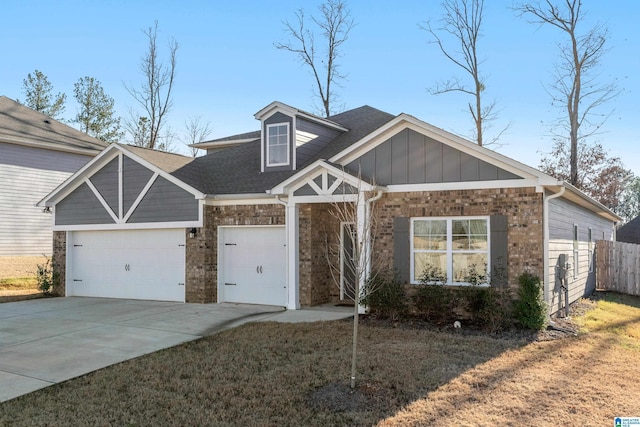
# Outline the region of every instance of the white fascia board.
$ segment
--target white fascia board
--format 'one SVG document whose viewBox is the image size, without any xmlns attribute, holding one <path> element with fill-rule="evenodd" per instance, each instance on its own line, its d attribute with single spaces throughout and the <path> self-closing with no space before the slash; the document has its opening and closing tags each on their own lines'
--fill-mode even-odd
<svg viewBox="0 0 640 427">
<path fill-rule="evenodd" d="M 536 169 L 514 160 L 496 152 L 480 146 L 463 138 L 429 124 L 409 115 L 403 113 L 354 144 L 329 159 L 331 162 L 345 165 L 353 161 L 368 151 L 381 144 L 400 131 L 408 128 L 453 148 L 461 151 L 527 179 L 534 178 L 539 180 L 538 185 L 554 185 L 557 180 Z"/>
<path fill-rule="evenodd" d="M 357 194 L 338 194 L 336 195 L 324 195 L 302 196 L 290 196 L 288 200 L 296 204 L 307 203 L 327 203 L 329 204 L 347 202 L 355 202 L 359 199 Z"/>
<path fill-rule="evenodd" d="M 175 185 L 192 194 L 193 194 L 196 199 L 203 199 L 205 196 L 205 194 L 187 184 L 165 171 L 149 162 L 141 157 L 126 149 L 126 147 L 119 145 L 120 150 L 128 157 L 144 166 L 154 172 L 159 174 L 159 175 Z"/>
<path fill-rule="evenodd" d="M 427 192 L 440 191 L 463 190 L 475 190 L 505 188 L 522 188 L 535 187 L 537 192 L 542 192 L 542 190 L 538 185 L 537 179 L 514 179 L 510 180 L 473 181 L 435 183 L 416 184 L 387 185 L 387 192 L 391 193 L 404 192 Z"/>
<path fill-rule="evenodd" d="M 132 223 L 110 224 L 97 224 L 75 225 L 53 225 L 53 231 L 77 231 L 100 230 L 123 230 L 146 229 L 156 229 L 179 228 L 199 228 L 203 226 L 202 221 L 171 222 L 145 223 Z"/>
<path fill-rule="evenodd" d="M 53 206 L 60 200 L 65 197 L 83 183 L 87 177 L 91 175 L 95 171 L 109 162 L 118 155 L 121 150 L 119 144 L 113 143 L 106 148 L 58 186 L 36 204 L 37 207 Z"/>
</svg>

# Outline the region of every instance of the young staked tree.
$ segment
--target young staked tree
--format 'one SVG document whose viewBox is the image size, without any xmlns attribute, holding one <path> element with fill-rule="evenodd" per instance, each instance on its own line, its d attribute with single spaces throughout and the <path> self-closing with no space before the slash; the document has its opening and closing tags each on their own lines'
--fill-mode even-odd
<svg viewBox="0 0 640 427">
<path fill-rule="evenodd" d="M 376 239 L 378 227 L 378 217 L 375 203 L 381 196 L 380 192 L 364 192 L 358 187 L 355 202 L 332 202 L 329 213 L 340 226 L 333 237 L 328 236 L 325 245 L 325 254 L 334 284 L 342 290 L 344 296 L 354 301 L 354 313 L 352 343 L 352 353 L 350 383 L 352 390 L 356 385 L 357 351 L 359 316 L 360 303 L 365 296 L 376 291 L 374 279 L 381 270 L 381 257 L 372 257 L 372 249 Z M 345 241 L 350 242 L 350 250 L 345 254 Z M 366 288 L 362 288 L 361 284 L 366 284 Z"/>
<path fill-rule="evenodd" d="M 53 88 L 46 75 L 36 69 L 33 74 L 29 73 L 23 81 L 23 92 L 26 98 L 23 104 L 34 110 L 38 111 L 52 118 L 58 118 L 64 112 L 66 97 L 65 93 L 59 93 L 55 96 L 52 94 Z"/>
<path fill-rule="evenodd" d="M 114 105 L 114 99 L 106 94 L 100 82 L 94 78 L 88 76 L 79 79 L 74 85 L 74 91 L 75 97 L 79 105 L 79 109 L 74 121 L 80 125 L 80 130 L 94 137 L 106 142 L 118 142 L 124 133 L 120 131 L 120 118 L 115 116 Z"/>
<path fill-rule="evenodd" d="M 605 46 L 608 38 L 608 29 L 601 25 L 596 25 L 584 31 L 580 31 L 586 15 L 583 10 L 581 0 L 559 0 L 559 5 L 550 0 L 545 0 L 521 5 L 515 8 L 519 15 L 532 17 L 532 23 L 551 26 L 562 31 L 567 43 L 558 43 L 560 58 L 555 68 L 553 82 L 548 89 L 552 97 L 552 105 L 557 105 L 567 114 L 559 120 L 564 133 L 556 133 L 556 137 L 561 137 L 569 140 L 570 150 L 569 160 L 570 168 L 568 182 L 575 186 L 579 186 L 580 177 L 579 172 L 579 146 L 582 141 L 598 132 L 610 114 L 600 114 L 597 109 L 620 93 L 615 82 L 599 82 L 598 69 L 607 50 Z"/>
<path fill-rule="evenodd" d="M 295 41 L 284 43 L 275 43 L 276 48 L 294 53 L 302 63 L 309 67 L 314 77 L 317 91 L 316 96 L 321 99 L 322 106 L 321 111 L 327 117 L 337 112 L 336 102 L 338 98 L 335 89 L 346 76 L 339 72 L 338 59 L 341 55 L 342 45 L 347 41 L 350 31 L 355 25 L 345 0 L 329 0 L 320 6 L 320 17 L 311 17 L 311 21 L 316 27 L 321 37 L 317 37 L 316 32 L 307 27 L 308 22 L 302 9 L 296 12 L 297 22 L 292 25 L 289 21 L 284 22 L 285 30 Z M 320 43 L 316 43 L 316 38 L 322 38 L 324 44 L 323 48 L 319 48 Z"/>
<path fill-rule="evenodd" d="M 192 157 L 196 157 L 198 153 L 199 149 L 190 145 L 192 145 L 204 141 L 212 131 L 210 121 L 204 122 L 201 116 L 193 116 L 188 118 L 184 125 L 185 133 L 182 141 L 190 150 Z"/>
<path fill-rule="evenodd" d="M 437 45 L 443 55 L 471 78 L 468 83 L 459 78 L 454 78 L 437 83 L 429 92 L 435 95 L 457 92 L 471 96 L 473 100 L 466 105 L 474 122 L 473 135 L 472 139 L 480 146 L 495 143 L 506 129 L 501 130 L 491 141 L 486 141 L 485 132 L 489 127 L 489 123 L 497 119 L 496 102 L 484 103 L 483 98 L 486 88 L 485 79 L 479 71 L 483 61 L 478 57 L 478 43 L 481 36 L 481 31 L 484 9 L 484 0 L 446 0 L 441 4 L 444 11 L 439 28 L 433 28 L 429 21 L 420 27 L 432 36 L 432 42 Z"/>
<path fill-rule="evenodd" d="M 129 130 L 139 128 L 141 118 L 145 118 L 145 128 L 147 132 L 135 134 L 131 134 L 132 141 L 137 144 L 141 136 L 145 137 L 142 146 L 153 149 L 159 144 L 159 140 L 166 117 L 172 105 L 172 91 L 175 77 L 176 61 L 176 53 L 179 46 L 173 38 L 169 43 L 169 63 L 165 64 L 159 58 L 157 42 L 158 23 L 156 20 L 154 25 L 143 32 L 148 37 L 148 50 L 141 60 L 140 68 L 145 78 L 144 82 L 138 89 L 125 85 L 126 90 L 132 95 L 135 100 L 144 110 L 144 114 L 131 114 L 124 126 Z"/>
</svg>

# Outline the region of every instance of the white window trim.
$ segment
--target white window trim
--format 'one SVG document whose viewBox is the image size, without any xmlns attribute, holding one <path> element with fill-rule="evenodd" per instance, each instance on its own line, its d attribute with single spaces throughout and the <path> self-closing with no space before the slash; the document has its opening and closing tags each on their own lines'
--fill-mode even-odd
<svg viewBox="0 0 640 427">
<path fill-rule="evenodd" d="M 264 144 L 266 155 L 266 161 L 265 166 L 268 167 L 286 166 L 290 165 L 291 138 L 290 123 L 288 122 L 284 122 L 280 123 L 266 124 L 266 135 Z M 287 132 L 287 139 L 286 162 L 282 163 L 270 163 L 270 148 L 269 144 L 270 128 L 284 126 L 282 125 L 286 126 Z"/>
<path fill-rule="evenodd" d="M 486 220 L 487 226 L 487 250 L 467 251 L 474 253 L 487 253 L 487 272 L 491 272 L 491 241 L 490 216 L 449 216 L 447 217 L 411 217 L 410 222 L 410 284 L 420 284 L 415 276 L 415 260 L 413 244 L 414 238 L 414 225 L 415 221 L 424 220 L 447 220 L 447 246 L 446 250 L 447 262 L 447 281 L 446 285 L 451 286 L 474 286 L 466 282 L 453 282 L 453 263 L 452 234 L 452 220 L 468 220 L 481 219 Z M 491 284 L 482 284 L 481 286 L 487 287 Z M 441 251 L 433 251 L 436 252 L 443 252 Z"/>
</svg>

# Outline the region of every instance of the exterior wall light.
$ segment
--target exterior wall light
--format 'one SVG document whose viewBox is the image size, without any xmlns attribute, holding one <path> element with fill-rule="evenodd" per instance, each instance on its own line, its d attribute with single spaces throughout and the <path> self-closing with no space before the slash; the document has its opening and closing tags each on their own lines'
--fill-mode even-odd
<svg viewBox="0 0 640 427">
<path fill-rule="evenodd" d="M 193 239 L 194 238 L 195 238 L 197 233 L 197 229 L 195 228 L 191 228 L 189 232 L 189 238 Z"/>
</svg>

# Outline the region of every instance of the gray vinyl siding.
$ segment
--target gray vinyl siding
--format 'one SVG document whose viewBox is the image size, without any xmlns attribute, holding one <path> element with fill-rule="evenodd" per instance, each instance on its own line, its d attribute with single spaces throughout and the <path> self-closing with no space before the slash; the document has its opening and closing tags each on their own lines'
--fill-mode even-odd
<svg viewBox="0 0 640 427">
<path fill-rule="evenodd" d="M 560 254 L 567 254 L 567 262 L 572 265 L 567 274 L 567 282 L 569 286 L 569 301 L 573 302 L 586 295 L 590 294 L 595 288 L 595 276 L 593 272 L 589 273 L 589 229 L 592 229 L 593 249 L 597 240 L 612 240 L 613 232 L 613 223 L 580 206 L 573 203 L 563 198 L 557 198 L 549 201 L 549 258 L 548 263 L 550 271 L 550 281 L 549 292 L 547 296 L 552 314 L 561 309 L 560 300 L 560 284 L 556 276 L 556 269 Z M 578 225 L 579 240 L 578 259 L 578 276 L 574 279 L 574 224 Z"/>
<path fill-rule="evenodd" d="M 297 141 L 296 153 L 297 165 L 299 166 L 304 164 L 326 146 L 328 142 L 332 141 L 340 132 L 336 130 L 301 118 L 297 118 L 296 123 L 296 131 L 300 131 L 316 135 L 316 137 L 300 145 Z"/>
<path fill-rule="evenodd" d="M 199 204 L 194 195 L 184 190 L 162 177 L 158 177 L 129 219 L 128 223 L 162 222 L 185 221 L 198 221 Z"/>
<path fill-rule="evenodd" d="M 290 170 L 293 168 L 293 164 L 295 152 L 295 145 L 294 138 L 295 130 L 293 126 L 293 118 L 282 113 L 277 112 L 265 120 L 264 119 L 262 131 L 263 135 L 262 141 L 264 152 L 263 166 L 265 171 L 277 171 Z M 267 132 L 267 125 L 280 124 L 284 123 L 289 123 L 289 152 L 290 164 L 285 166 L 273 166 L 269 167 L 266 165 L 267 159 L 267 142 L 266 138 Z"/>
<path fill-rule="evenodd" d="M 55 206 L 55 225 L 76 225 L 99 224 L 113 224 L 114 220 L 105 209 L 88 185 L 84 183 L 77 188 Z"/>
<path fill-rule="evenodd" d="M 153 175 L 153 172 L 145 167 L 125 156 L 124 155 L 123 162 L 123 214 L 127 213 L 141 192 L 147 184 Z"/>
<path fill-rule="evenodd" d="M 102 197 L 107 203 L 114 213 L 118 214 L 119 202 L 118 178 L 119 168 L 119 162 L 118 158 L 114 158 L 98 172 L 91 176 L 90 181 L 96 188 Z"/>
<path fill-rule="evenodd" d="M 52 215 L 43 213 L 42 208 L 34 206 L 74 172 L 83 166 L 92 157 L 74 154 L 4 143 L 0 143 L 0 256 L 38 256 L 44 254 L 48 256 L 52 255 Z"/>
<path fill-rule="evenodd" d="M 405 129 L 346 166 L 348 170 L 355 172 L 361 171 L 363 178 L 372 179 L 379 185 L 390 185 L 476 181 L 517 179 L 521 177 L 483 161 L 469 154 L 443 144 L 410 129 Z"/>
</svg>

